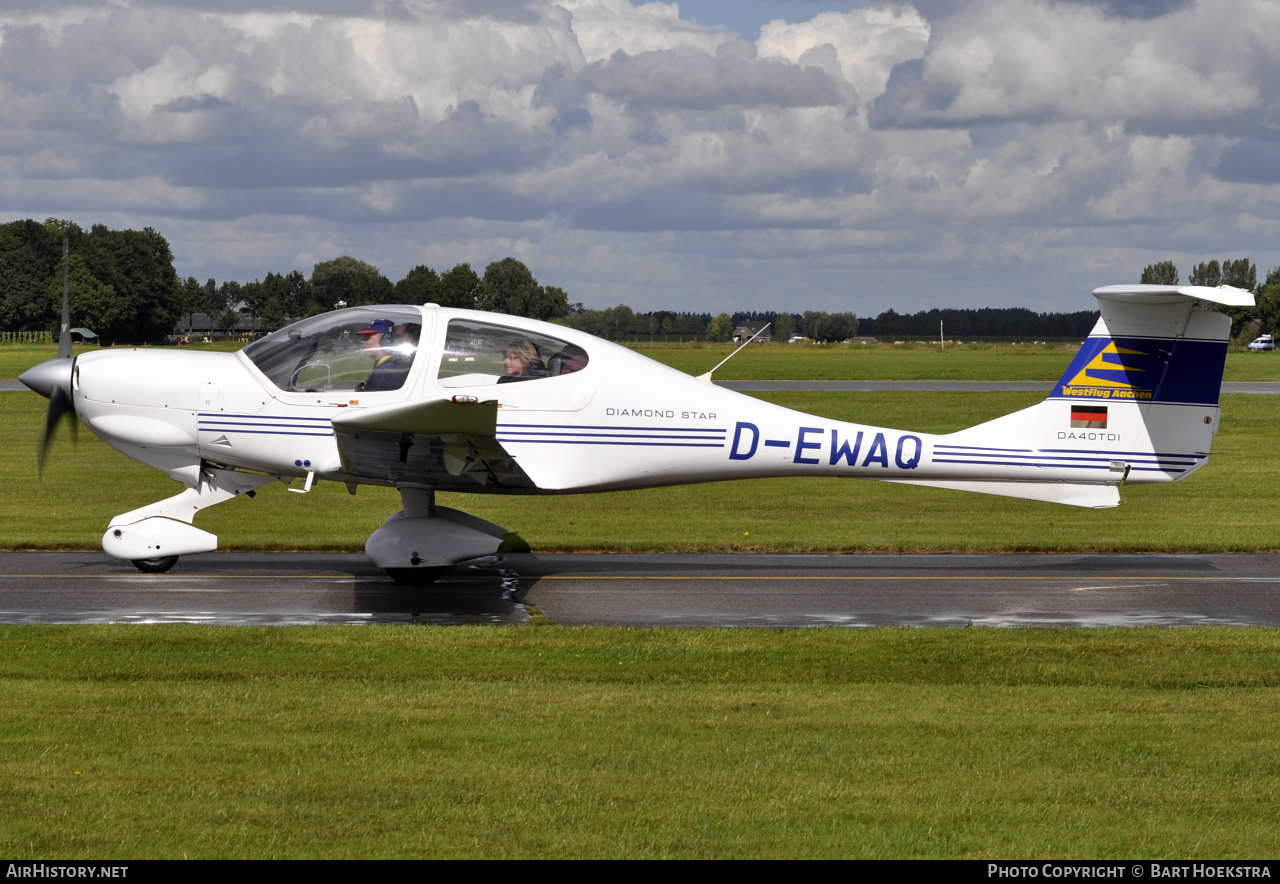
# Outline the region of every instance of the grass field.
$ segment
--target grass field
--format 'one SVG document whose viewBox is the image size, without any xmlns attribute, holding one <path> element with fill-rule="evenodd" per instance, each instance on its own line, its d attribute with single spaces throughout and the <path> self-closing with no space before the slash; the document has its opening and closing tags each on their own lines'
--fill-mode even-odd
<svg viewBox="0 0 1280 884">
<path fill-rule="evenodd" d="M 507 526 L 511 549 L 659 551 L 755 550 L 762 551 L 1258 551 L 1280 549 L 1280 532 L 1272 492 L 1280 483 L 1280 397 L 1235 395 L 1225 397 L 1223 424 L 1208 465 L 1181 484 L 1124 488 L 1122 507 L 1103 511 L 858 480 L 816 479 L 757 480 L 607 494 L 552 497 L 439 496 L 440 502 Z M 0 549 L 97 548 L 110 517 L 179 492 L 177 483 L 118 454 L 83 429 L 74 447 L 63 428 L 54 442 L 43 481 L 36 480 L 35 453 L 46 402 L 32 393 L 0 393 L 0 449 L 10 453 L 0 463 Z M 234 500 L 202 512 L 196 523 L 218 535 L 223 549 L 300 549 L 361 550 L 366 537 L 401 505 L 390 489 L 363 487 L 351 498 L 342 484 L 320 482 L 309 495 L 290 494 L 279 483 L 262 488 L 255 500 Z M 1014 393 L 952 394 L 910 393 L 769 393 L 760 398 L 836 419 L 940 433 L 968 426 L 1038 401 L 1038 395 Z"/>
<path fill-rule="evenodd" d="M 972 380 L 976 381 L 1029 380 L 1052 382 L 1063 374 L 1077 348 L 1073 345 L 966 345 L 942 351 L 927 345 L 881 345 L 794 346 L 778 345 L 747 347 L 714 374 L 717 380 Z M 636 351 L 695 376 L 710 369 L 736 349 L 729 345 L 638 345 Z M 1250 353 L 1236 346 L 1228 353 L 1225 381 L 1280 381 L 1280 352 Z M 31 365 L 56 356 L 56 347 L 27 345 L 0 345 L 0 378 L 14 378 Z M 239 344 L 221 344 L 211 349 L 238 349 Z"/>
<path fill-rule="evenodd" d="M 0 627 L 0 852 L 12 859 L 195 857 L 1043 857 L 1258 858 L 1280 854 L 1280 632 L 1254 629 L 1034 630 L 678 630 L 348 627 L 273 629 L 118 627 Z"/>
</svg>

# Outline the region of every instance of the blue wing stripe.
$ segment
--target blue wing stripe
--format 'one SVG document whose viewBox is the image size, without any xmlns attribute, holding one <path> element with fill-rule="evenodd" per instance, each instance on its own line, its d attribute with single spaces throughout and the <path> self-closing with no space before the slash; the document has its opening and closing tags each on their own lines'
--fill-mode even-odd
<svg viewBox="0 0 1280 884">
<path fill-rule="evenodd" d="M 1110 470 L 1109 465 L 1068 464 L 1056 463 L 1031 463 L 1004 461 L 963 460 L 957 459 L 935 459 L 931 462 L 938 463 L 1003 466 L 1091 470 Z M 1182 469 L 1168 468 L 1157 466 L 1135 466 L 1131 468 L 1137 471 L 1151 471 L 1173 473 L 1186 472 Z"/>
<path fill-rule="evenodd" d="M 237 434 L 278 435 L 320 437 L 333 437 L 334 433 L 301 432 L 300 430 L 313 428 L 300 428 L 291 431 L 275 430 L 246 430 L 211 427 L 206 428 L 202 427 L 198 431 L 209 433 L 213 432 Z"/>
<path fill-rule="evenodd" d="M 540 444 L 585 445 L 610 445 L 656 447 L 725 448 L 725 443 L 673 442 L 640 442 L 613 440 L 538 439 L 512 439 L 499 437 L 497 441 L 507 443 Z"/>
</svg>

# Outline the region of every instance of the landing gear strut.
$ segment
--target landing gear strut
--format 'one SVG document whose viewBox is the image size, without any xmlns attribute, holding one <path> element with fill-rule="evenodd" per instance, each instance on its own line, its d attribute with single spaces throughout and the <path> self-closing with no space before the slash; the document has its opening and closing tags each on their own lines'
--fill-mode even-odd
<svg viewBox="0 0 1280 884">
<path fill-rule="evenodd" d="M 194 514 L 208 507 L 244 494 L 251 496 L 255 489 L 273 480 L 272 476 L 234 472 L 202 465 L 183 492 L 167 499 L 115 517 L 103 537 L 103 550 L 115 558 L 130 561 L 144 573 L 162 573 L 172 568 L 180 556 L 212 551 L 217 548 L 217 537 L 192 525 Z"/>
</svg>

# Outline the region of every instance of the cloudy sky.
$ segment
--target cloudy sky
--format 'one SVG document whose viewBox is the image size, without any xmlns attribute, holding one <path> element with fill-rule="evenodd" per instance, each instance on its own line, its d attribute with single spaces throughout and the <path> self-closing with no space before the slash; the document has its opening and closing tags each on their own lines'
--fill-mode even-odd
<svg viewBox="0 0 1280 884">
<path fill-rule="evenodd" d="M 1248 255 L 1264 273 L 1280 260 L 1280 3 L 1262 0 L 923 0 L 915 4 L 811 0 L 691 0 L 677 4 L 595 0 L 7 0 L 0 9 L 0 220 L 53 216 L 117 227 L 155 227 L 170 239 L 181 276 L 247 280 L 348 254 L 376 263 L 393 281 L 420 262 L 441 269 L 513 256 L 587 306 L 710 311 L 741 309 L 913 310 L 947 305 L 1088 309 L 1093 286 L 1135 280 L 1145 264 L 1168 258 L 1186 272 L 1198 260 Z"/>
</svg>

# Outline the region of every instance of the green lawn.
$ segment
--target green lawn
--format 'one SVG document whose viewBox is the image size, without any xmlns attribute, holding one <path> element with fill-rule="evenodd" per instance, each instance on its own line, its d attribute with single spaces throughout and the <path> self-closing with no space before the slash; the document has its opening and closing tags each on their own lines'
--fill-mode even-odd
<svg viewBox="0 0 1280 884">
<path fill-rule="evenodd" d="M 1280 533 L 1272 491 L 1280 482 L 1280 397 L 1234 395 L 1225 397 L 1224 416 L 1208 466 L 1181 483 L 1123 489 L 1123 506 L 1103 511 L 858 480 L 818 479 L 756 480 L 618 493 L 556 497 L 503 497 L 483 495 L 440 495 L 440 502 L 495 521 L 515 533 L 507 539 L 512 549 L 559 550 L 690 551 L 736 549 L 767 551 L 1255 551 L 1280 549 Z M 46 401 L 31 393 L 0 393 L 0 444 L 9 454 L 0 465 L 0 548 L 98 548 L 110 517 L 178 492 L 180 487 L 165 476 L 122 457 L 82 429 L 75 447 L 60 429 L 42 482 L 36 479 L 35 453 Z M 363 487 L 351 498 L 343 485 L 320 482 L 309 495 L 293 494 L 277 483 L 263 488 L 254 500 L 237 499 L 202 512 L 196 523 L 218 535 L 223 549 L 362 549 L 365 540 L 400 503 L 389 489 Z M 933 432 L 956 430 L 1036 402 L 1038 395 L 1014 393 L 770 393 L 760 398 L 832 418 Z"/>
<path fill-rule="evenodd" d="M 115 627 L 0 627 L 0 851 L 12 859 L 227 857 L 681 857 L 1268 858 L 1280 854 L 1280 631 L 1255 629 L 1103 630 L 628 630 L 624 629 L 332 627 L 278 629 Z"/>
<path fill-rule="evenodd" d="M 903 344 L 813 346 L 785 345 L 749 346 L 715 373 L 716 380 L 971 380 L 978 381 L 1027 380 L 1054 381 L 1063 374 L 1077 348 L 1058 343 L 1037 345 L 966 345 L 942 351 L 927 345 Z M 637 352 L 696 376 L 712 368 L 736 348 L 728 345 L 638 345 Z M 1228 352 L 1225 381 L 1280 381 L 1280 352 L 1251 353 L 1238 346 Z M 14 378 L 29 366 L 56 356 L 56 346 L 8 345 L 0 347 L 0 378 Z M 239 343 L 227 343 L 211 348 L 221 350 L 238 350 Z M 188 349 L 212 349 L 199 345 Z"/>
<path fill-rule="evenodd" d="M 790 345 L 748 346 L 714 374 L 715 380 L 961 380 L 984 381 L 1019 380 L 1055 381 L 1064 373 L 1079 344 L 966 345 L 941 351 L 936 345 L 906 344 L 899 346 L 883 343 L 876 345 Z M 696 376 L 711 368 L 735 350 L 732 346 L 708 345 L 704 347 L 640 345 L 638 352 Z M 1224 381 L 1280 381 L 1280 356 L 1273 352 L 1253 353 L 1234 347 L 1228 353 Z"/>
</svg>

